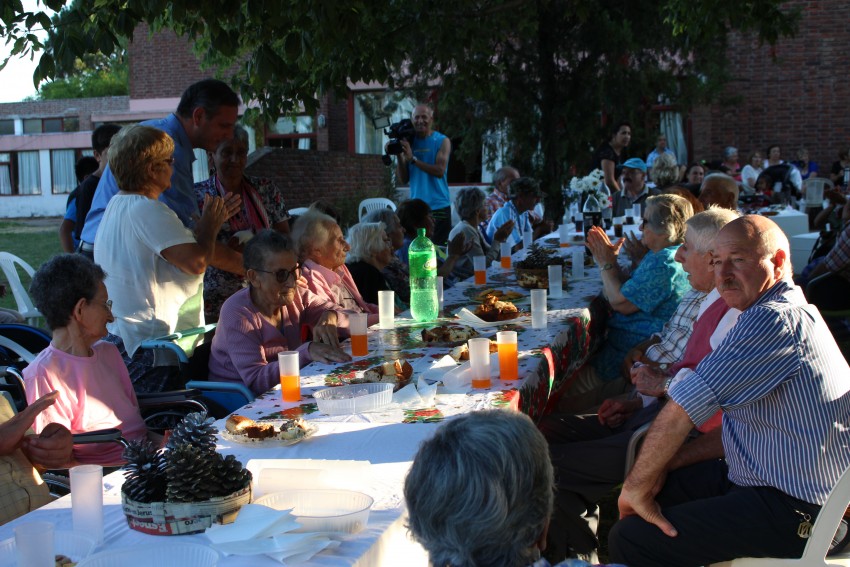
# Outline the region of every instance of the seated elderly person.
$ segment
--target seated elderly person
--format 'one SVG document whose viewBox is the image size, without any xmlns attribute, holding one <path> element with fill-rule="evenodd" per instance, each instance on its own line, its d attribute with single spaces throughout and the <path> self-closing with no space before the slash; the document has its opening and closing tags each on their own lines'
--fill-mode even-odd
<svg viewBox="0 0 850 567">
<path fill-rule="evenodd" d="M 418 228 L 426 228 L 426 235 L 429 239 L 433 238 L 435 224 L 429 205 L 420 199 L 409 199 L 401 203 L 398 209 L 398 213 L 404 232 L 403 246 L 395 252 L 400 261 L 405 265 L 409 264 L 408 250 L 411 242 L 417 237 Z M 463 235 L 457 235 L 449 240 L 445 258 L 442 257 L 439 247 L 437 252 L 438 268 L 438 275 L 446 278 L 445 286 L 449 287 L 453 281 L 450 277 L 456 263 L 472 246 L 472 242 L 467 242 Z"/>
<path fill-rule="evenodd" d="M 209 381 L 242 382 L 258 396 L 279 383 L 278 352 L 296 349 L 302 367 L 314 360 L 322 362 L 338 362 L 351 359 L 339 348 L 337 327 L 341 319 L 347 328 L 347 318 L 335 303 L 317 296 L 299 283 L 300 269 L 291 239 L 285 235 L 269 229 L 260 231 L 245 247 L 243 261 L 249 286 L 229 298 L 222 307 L 221 318 L 212 342 L 209 364 Z M 302 325 L 312 328 L 314 341 L 302 342 Z"/>
<path fill-rule="evenodd" d="M 487 230 L 487 237 L 492 242 L 497 231 L 509 221 L 513 221 L 513 228 L 506 241 L 510 243 L 512 247 L 522 242 L 523 232 L 531 230 L 534 240 L 552 231 L 552 221 L 538 220 L 532 220 L 530 215 L 536 204 L 540 201 L 541 195 L 539 184 L 535 179 L 528 177 L 521 177 L 512 181 L 509 187 L 509 201 L 491 217 Z"/>
<path fill-rule="evenodd" d="M 113 302 L 114 321 L 109 325 L 110 335 L 107 339 L 125 350 L 124 357 L 137 392 L 157 392 L 182 387 L 167 362 L 177 363 L 172 354 L 159 350 L 138 349 L 142 341 L 203 325 L 203 276 L 214 255 L 217 235 L 223 223 L 234 211 L 221 197 L 205 197 L 204 210 L 193 231 L 186 229 L 175 212 L 158 199 L 170 187 L 173 167 L 174 142 L 168 134 L 151 126 L 127 126 L 112 139 L 109 155 L 109 167 L 121 190 L 109 202 L 97 231 L 94 259 L 107 273 L 105 283 Z M 178 342 L 190 355 L 198 336 Z"/>
<path fill-rule="evenodd" d="M 106 325 L 114 320 L 102 269 L 80 254 L 64 254 L 53 258 L 42 265 L 34 275 L 29 291 L 36 306 L 43 315 L 52 333 L 51 343 L 23 370 L 27 398 L 30 403 L 51 392 L 59 392 L 55 403 L 35 417 L 34 431 L 41 432 L 52 423 L 62 425 L 74 433 L 113 428 L 120 429 L 124 438 L 132 441 L 146 438 L 147 431 L 127 369 L 116 346 L 101 340 L 107 333 Z M 111 465 L 123 462 L 121 445 L 113 443 L 77 445 L 73 451 L 76 462 Z"/>
<path fill-rule="evenodd" d="M 481 189 L 473 187 L 460 189 L 455 198 L 455 208 L 462 221 L 453 227 L 449 235 L 450 240 L 461 234 L 467 242 L 473 243 L 471 249 L 465 254 L 459 258 L 452 273 L 459 280 L 466 279 L 472 276 L 474 272 L 473 260 L 474 256 L 485 256 L 487 265 L 500 258 L 500 244 L 505 242 L 514 229 L 514 220 L 508 220 L 494 232 L 492 247 L 480 230 L 481 224 L 488 216 L 486 197 Z"/>
<path fill-rule="evenodd" d="M 39 435 L 33 435 L 29 428 L 37 416 L 56 401 L 59 392 L 52 392 L 30 403 L 17 415 L 5 397 L 0 397 L 0 503 L 0 525 L 10 521 L 48 503 L 52 500 L 47 486 L 40 477 L 38 469 L 65 468 L 71 465 L 72 437 L 67 428 L 58 424 L 48 424 Z"/>
<path fill-rule="evenodd" d="M 204 278 L 204 314 L 207 323 L 218 321 L 220 307 L 226 299 L 243 288 L 244 278 L 241 253 L 247 240 L 260 230 L 270 228 L 283 233 L 289 233 L 289 215 L 279 189 L 270 179 L 245 176 L 249 144 L 248 133 L 244 128 L 236 125 L 233 137 L 223 140 L 213 152 L 209 152 L 208 156 L 213 167 L 213 174 L 206 180 L 195 184 L 194 189 L 199 202 L 199 210 L 203 211 L 206 195 L 225 198 L 234 195 L 241 195 L 241 207 L 222 227 L 218 235 L 217 256 L 215 262 L 207 268 Z"/>
<path fill-rule="evenodd" d="M 601 271 L 603 294 L 614 312 L 608 322 L 608 335 L 604 345 L 585 368 L 585 372 L 574 385 L 571 391 L 574 402 L 586 404 L 572 409 L 580 410 L 600 402 L 605 398 L 622 392 L 625 384 L 620 371 L 620 365 L 628 351 L 648 336 L 659 331 L 675 311 L 681 298 L 690 288 L 687 275 L 675 258 L 678 247 L 683 241 L 686 229 L 685 223 L 694 213 L 689 201 L 675 195 L 658 195 L 647 199 L 641 224 L 642 242 L 648 251 L 631 275 L 627 276 L 619 267 L 618 258 L 622 240 L 613 245 L 600 227 L 592 227 L 588 234 L 587 245 Z M 580 401 L 576 394 L 591 393 Z"/>
<path fill-rule="evenodd" d="M 346 265 L 350 272 L 358 289 L 362 291 L 363 299 L 369 303 L 378 304 L 378 291 L 391 289 L 382 272 L 395 257 L 391 241 L 385 230 L 383 223 L 374 223 L 360 222 L 349 229 L 348 238 L 351 248 L 347 256 Z"/>
<path fill-rule="evenodd" d="M 421 444 L 405 482 L 404 493 L 409 515 L 409 529 L 412 535 L 428 552 L 431 566 L 480 567 L 486 566 L 517 567 L 549 565 L 543 560 L 536 562 L 545 548 L 548 525 L 553 505 L 553 471 L 545 439 L 526 415 L 510 411 L 493 410 L 469 413 L 444 423 L 431 438 Z"/>
<path fill-rule="evenodd" d="M 623 163 L 622 184 L 622 190 L 612 192 L 612 216 L 623 216 L 637 204 L 644 205 L 648 197 L 657 195 L 661 192 L 656 188 L 649 188 L 646 183 L 646 175 L 647 167 L 641 158 L 630 158 Z"/>
<path fill-rule="evenodd" d="M 345 264 L 346 255 L 351 248 L 345 239 L 341 229 L 333 218 L 311 207 L 296 223 L 292 235 L 308 288 L 322 299 L 334 305 L 341 311 L 360 313 L 367 313 L 367 320 L 370 325 L 378 322 L 378 305 L 364 300 L 351 274 Z"/>
<path fill-rule="evenodd" d="M 394 210 L 383 208 L 371 212 L 362 219 L 363 222 L 372 223 L 380 222 L 384 224 L 386 232 L 390 239 L 393 251 L 393 257 L 390 263 L 383 269 L 382 273 L 390 287 L 394 291 L 398 302 L 405 305 L 410 304 L 410 291 L 408 265 L 401 262 L 397 254 L 400 249 L 405 245 L 405 234 L 400 219 Z"/>
<path fill-rule="evenodd" d="M 699 199 L 706 210 L 713 205 L 729 209 L 734 211 L 738 210 L 739 187 L 736 181 L 730 176 L 720 173 L 713 173 L 706 176 L 702 183 L 699 195 Z"/>
</svg>

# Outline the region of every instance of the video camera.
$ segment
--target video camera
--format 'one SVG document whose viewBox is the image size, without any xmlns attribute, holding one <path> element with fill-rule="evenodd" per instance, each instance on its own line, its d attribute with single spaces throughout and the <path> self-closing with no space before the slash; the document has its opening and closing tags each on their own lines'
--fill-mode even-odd
<svg viewBox="0 0 850 567">
<path fill-rule="evenodd" d="M 385 148 L 385 154 L 382 158 L 383 163 L 388 166 L 393 162 L 389 156 L 403 154 L 403 149 L 400 141 L 405 140 L 412 145 L 415 135 L 415 129 L 410 119 L 404 119 L 391 125 L 383 131 L 390 139 Z"/>
</svg>

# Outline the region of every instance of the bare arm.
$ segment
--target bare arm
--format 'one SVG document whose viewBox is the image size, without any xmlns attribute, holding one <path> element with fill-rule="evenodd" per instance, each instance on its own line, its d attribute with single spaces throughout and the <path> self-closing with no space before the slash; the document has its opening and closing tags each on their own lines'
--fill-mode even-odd
<svg viewBox="0 0 850 567">
<path fill-rule="evenodd" d="M 406 143 L 405 153 L 400 154 L 397 156 L 396 169 L 397 180 L 402 184 L 407 184 L 409 181 L 409 173 L 408 169 L 409 165 L 409 159 L 406 153 L 409 148 L 409 144 L 403 140 L 401 142 L 403 148 Z"/>
<path fill-rule="evenodd" d="M 661 513 L 660 507 L 654 499 L 663 484 L 670 463 L 684 442 L 693 425 L 689 417 L 682 407 L 671 400 L 663 408 L 649 430 L 636 463 L 625 482 L 618 503 L 621 517 L 632 515 L 638 515 L 648 522 L 657 526 L 668 536 L 675 537 L 677 531 Z"/>
<path fill-rule="evenodd" d="M 722 443 L 722 427 L 718 427 L 705 434 L 682 445 L 679 451 L 674 455 L 669 464 L 668 470 L 672 470 L 700 462 L 716 459 L 723 458 L 725 454 Z"/>
<path fill-rule="evenodd" d="M 606 159 L 602 159 L 601 162 L 601 166 L 604 176 L 604 181 L 606 185 L 612 193 L 621 189 L 618 181 L 616 178 L 616 166 L 614 161 Z"/>
<path fill-rule="evenodd" d="M 68 219 L 63 219 L 58 231 L 61 246 L 64 252 L 69 253 L 73 253 L 75 250 L 72 234 L 76 223 Z"/>
<path fill-rule="evenodd" d="M 624 242 L 621 238 L 616 245 L 611 243 L 604 231 L 598 227 L 592 227 L 588 233 L 587 246 L 591 252 L 596 263 L 600 266 L 604 292 L 613 310 L 623 314 L 631 314 L 640 310 L 621 293 L 622 277 L 617 261 L 617 255 Z"/>
<path fill-rule="evenodd" d="M 207 266 L 211 264 L 216 247 L 215 241 L 222 224 L 230 212 L 225 203 L 224 199 L 207 195 L 204 202 L 203 213 L 196 224 L 195 233 L 196 242 L 176 245 L 165 249 L 161 252 L 163 258 L 183 271 L 190 274 L 203 274 Z"/>
<path fill-rule="evenodd" d="M 408 142 L 402 139 L 401 144 L 404 150 L 404 160 L 400 158 L 397 165 L 400 180 L 407 183 L 408 177 L 407 164 L 409 163 L 411 167 L 416 167 L 428 174 L 437 177 L 441 177 L 445 174 L 451 150 L 451 142 L 447 136 L 441 144 L 440 148 L 437 153 L 434 164 L 428 164 L 418 159 L 414 161 L 412 149 Z M 404 167 L 402 168 L 402 162 L 404 162 Z"/>
<path fill-rule="evenodd" d="M 214 251 L 210 264 L 214 267 L 240 276 L 244 276 L 245 272 L 243 264 L 243 257 L 241 253 L 233 249 L 221 242 L 217 242 Z"/>
</svg>

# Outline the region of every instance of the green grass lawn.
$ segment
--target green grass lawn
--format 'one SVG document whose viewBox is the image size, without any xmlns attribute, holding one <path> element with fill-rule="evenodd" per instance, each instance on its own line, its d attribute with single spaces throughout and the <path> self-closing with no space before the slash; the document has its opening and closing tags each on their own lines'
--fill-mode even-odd
<svg viewBox="0 0 850 567">
<path fill-rule="evenodd" d="M 0 251 L 8 252 L 24 260 L 36 270 L 46 260 L 62 252 L 58 236 L 58 229 L 61 219 L 41 219 L 37 222 L 12 220 L 0 220 Z M 16 304 L 9 289 L 6 296 L 0 299 L 0 306 L 15 309 Z M 18 270 L 24 286 L 28 286 L 31 280 L 23 271 Z M 5 278 L 0 274 L 0 279 L 5 284 Z"/>
</svg>

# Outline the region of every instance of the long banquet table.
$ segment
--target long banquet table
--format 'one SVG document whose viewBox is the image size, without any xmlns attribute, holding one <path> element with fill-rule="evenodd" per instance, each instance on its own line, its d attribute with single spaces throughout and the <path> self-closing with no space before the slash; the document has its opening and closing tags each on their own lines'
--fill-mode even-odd
<svg viewBox="0 0 850 567">
<path fill-rule="evenodd" d="M 359 372 L 383 361 L 381 332 L 370 329 L 370 354 L 339 365 L 312 364 L 302 369 L 302 399 L 296 403 L 282 403 L 279 385 L 236 412 L 256 420 L 299 416 L 315 427 L 315 434 L 293 446 L 262 447 L 219 440 L 218 451 L 234 455 L 254 472 L 264 464 L 281 468 L 322 468 L 346 470 L 344 461 L 368 461 L 357 478 L 338 478 L 340 485 L 365 492 L 376 499 L 366 528 L 357 534 L 343 537 L 338 548 L 322 551 L 308 562 L 312 565 L 428 565 L 424 549 L 407 537 L 402 489 L 405 476 L 421 441 L 431 437 L 441 421 L 463 413 L 486 408 L 515 408 L 538 420 L 553 405 L 577 369 L 581 367 L 603 338 L 606 313 L 603 303 L 597 297 L 601 287 L 598 270 L 592 266 L 585 268 L 585 277 L 574 282 L 569 276 L 563 299 L 549 299 L 548 325 L 546 329 L 532 329 L 529 318 L 481 329 L 482 336 L 494 336 L 498 329 L 512 329 L 518 332 L 520 379 L 509 383 L 494 378 L 491 388 L 451 393 L 437 392 L 434 405 L 393 405 L 378 411 L 346 416 L 328 416 L 319 412 L 312 394 L 318 389 L 343 384 Z M 128 529 L 120 504 L 121 472 L 104 477 L 105 533 L 103 548 L 158 545 L 175 540 L 209 543 L 204 534 L 166 537 L 148 535 Z M 428 347 L 418 337 L 424 325 L 400 316 L 397 320 L 402 353 L 420 375 L 451 350 L 447 347 Z M 57 529 L 71 529 L 70 496 L 64 498 L 0 527 L 0 540 L 13 536 L 12 527 L 23 522 L 43 520 L 54 522 Z M 466 306 L 474 308 L 473 298 L 482 290 L 470 282 L 460 282 L 444 292 L 444 315 Z M 516 286 L 513 270 L 503 270 L 496 264 L 488 270 L 488 287 L 529 293 Z M 220 558 L 219 566 L 272 565 L 279 564 L 266 556 L 230 556 Z M 542 240 L 543 245 L 558 246 L 551 236 Z M 529 309 L 528 303 L 517 301 L 520 311 Z M 514 254 L 514 262 L 525 255 L 525 250 Z M 555 253 L 569 254 L 569 249 L 558 249 Z M 224 419 L 216 423 L 222 430 Z"/>
</svg>

